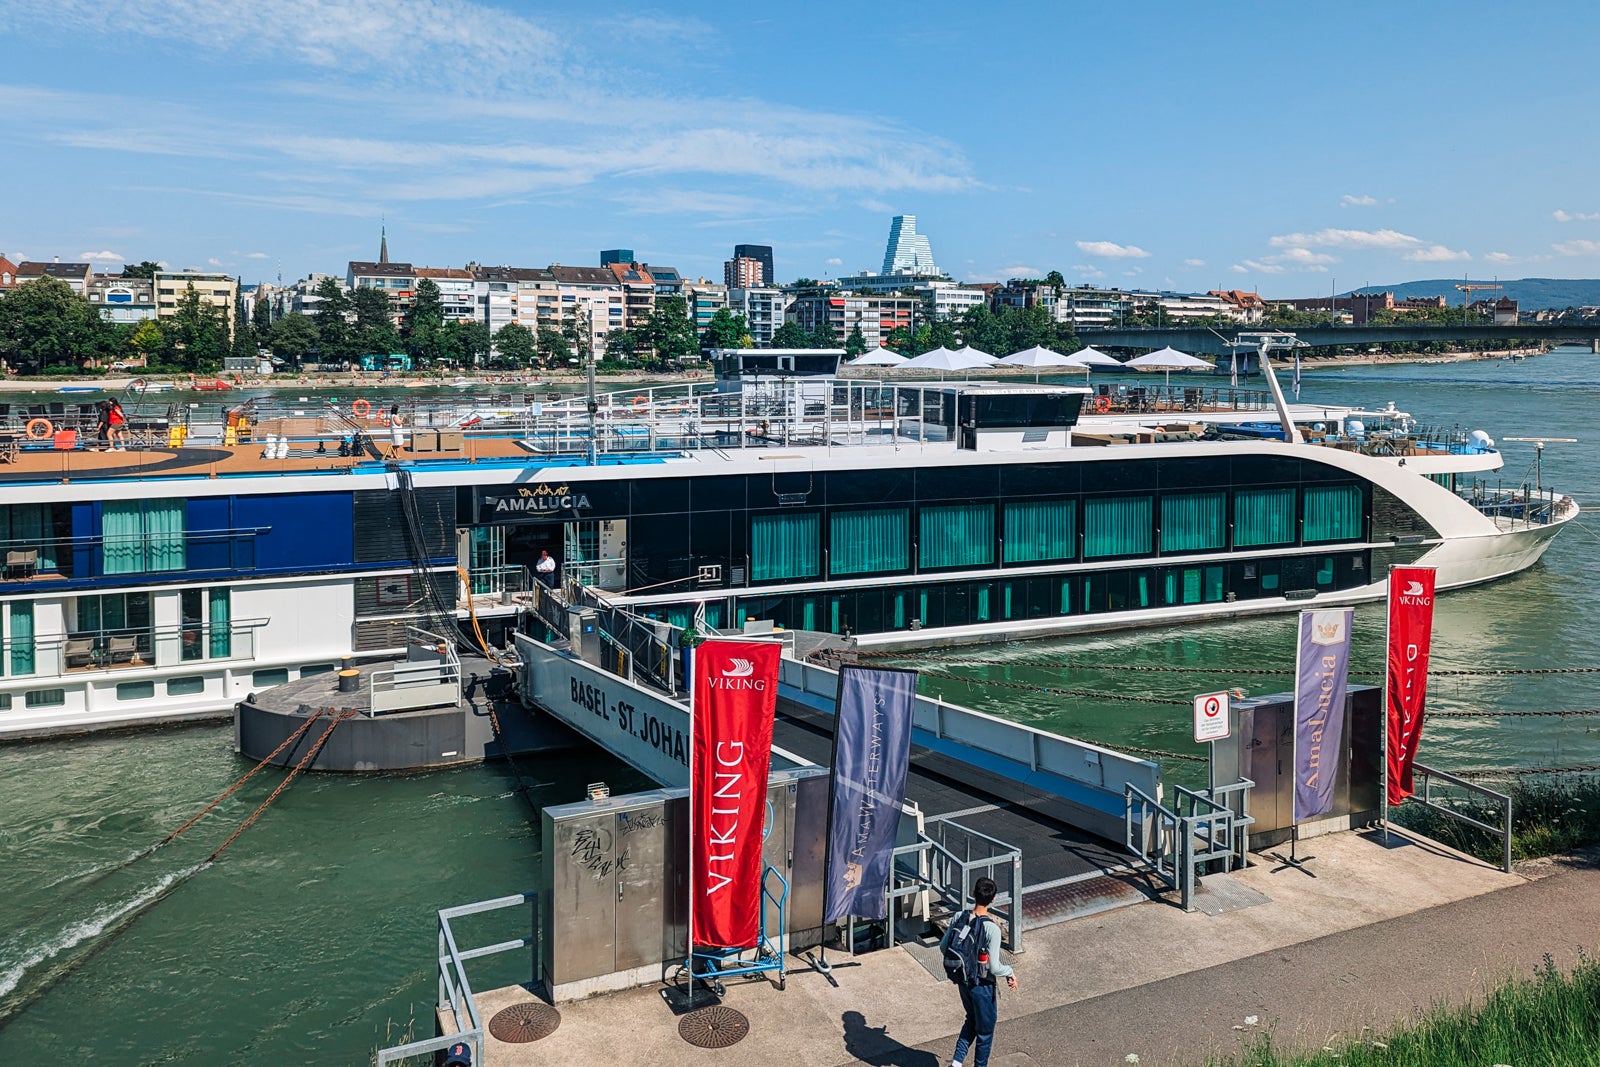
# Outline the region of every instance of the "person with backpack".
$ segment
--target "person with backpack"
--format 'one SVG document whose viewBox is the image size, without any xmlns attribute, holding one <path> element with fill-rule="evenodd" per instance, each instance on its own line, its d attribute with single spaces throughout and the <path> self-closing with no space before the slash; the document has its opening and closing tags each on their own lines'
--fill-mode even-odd
<svg viewBox="0 0 1600 1067">
<path fill-rule="evenodd" d="M 973 886 L 973 907 L 960 913 L 947 929 L 939 944 L 947 977 L 957 985 L 966 1016 L 950 1063 L 952 1067 L 963 1067 L 967 1051 L 976 1045 L 973 1067 L 987 1067 L 997 1018 L 997 980 L 1003 978 L 1011 989 L 1017 989 L 1017 981 L 1012 968 L 1000 960 L 1001 935 L 999 926 L 988 912 L 997 892 L 996 882 L 987 877 L 980 877 Z"/>
</svg>

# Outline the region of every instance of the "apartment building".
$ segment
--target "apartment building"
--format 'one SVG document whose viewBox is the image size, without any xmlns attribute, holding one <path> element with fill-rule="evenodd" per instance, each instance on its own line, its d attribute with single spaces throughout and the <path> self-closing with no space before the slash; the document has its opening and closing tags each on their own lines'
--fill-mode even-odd
<svg viewBox="0 0 1600 1067">
<path fill-rule="evenodd" d="M 728 288 L 728 307 L 732 311 L 743 316 L 748 326 L 751 337 L 758 346 L 770 345 L 774 333 L 785 322 L 785 313 L 789 298 L 781 289 L 767 287 L 749 287 L 745 288 Z"/>
<path fill-rule="evenodd" d="M 655 282 L 650 272 L 639 263 L 619 264 L 611 264 L 610 269 L 623 293 L 624 301 L 624 326 L 630 330 L 642 329 L 649 320 L 654 310 L 656 293 Z"/>
<path fill-rule="evenodd" d="M 231 338 L 235 327 L 235 309 L 239 291 L 237 279 L 222 273 L 187 270 L 180 271 L 161 271 L 156 273 L 153 280 L 155 292 L 156 316 L 161 319 L 176 316 L 179 305 L 191 288 L 203 303 L 217 307 L 225 314 Z"/>
<path fill-rule="evenodd" d="M 724 285 L 708 282 L 704 278 L 693 282 L 685 282 L 683 290 L 687 314 L 694 323 L 698 335 L 703 335 L 717 311 L 728 306 L 728 288 Z"/>
<path fill-rule="evenodd" d="M 838 343 L 843 343 L 855 328 L 859 328 L 868 348 L 883 343 L 891 331 L 899 327 L 914 330 L 925 313 L 921 297 L 901 295 L 861 295 L 832 290 L 810 290 L 796 296 L 786 311 L 786 319 L 814 334 L 825 322 Z"/>
<path fill-rule="evenodd" d="M 486 318 L 481 312 L 477 288 L 477 282 L 472 270 L 457 268 L 439 268 L 419 267 L 414 270 L 417 283 L 425 278 L 433 282 L 440 292 L 440 300 L 444 321 L 482 321 Z"/>
<path fill-rule="evenodd" d="M 127 278 L 118 275 L 97 275 L 90 280 L 86 294 L 89 301 L 105 321 L 121 323 L 134 323 L 157 318 L 154 281 L 144 278 Z"/>
<path fill-rule="evenodd" d="M 606 336 L 609 330 L 626 326 L 623 286 L 612 268 L 569 267 L 554 265 L 549 268 L 555 284 L 556 303 L 560 308 L 555 320 L 563 324 L 588 322 L 590 349 L 598 359 L 604 354 Z"/>
<path fill-rule="evenodd" d="M 17 284 L 17 277 L 18 265 L 0 254 L 0 296 Z"/>
<path fill-rule="evenodd" d="M 92 267 L 87 263 L 34 262 L 26 260 L 16 268 L 16 284 L 20 284 L 43 277 L 50 277 L 66 283 L 76 294 L 85 295 L 90 281 L 93 276 Z"/>
<path fill-rule="evenodd" d="M 411 263 L 350 261 L 347 266 L 346 289 L 371 288 L 383 291 L 390 298 L 392 317 L 397 325 L 414 304 L 417 275 L 416 270 Z"/>
<path fill-rule="evenodd" d="M 746 256 L 738 256 L 724 262 L 724 284 L 729 290 L 736 289 L 762 288 L 767 286 L 763 264 L 758 258 Z"/>
</svg>

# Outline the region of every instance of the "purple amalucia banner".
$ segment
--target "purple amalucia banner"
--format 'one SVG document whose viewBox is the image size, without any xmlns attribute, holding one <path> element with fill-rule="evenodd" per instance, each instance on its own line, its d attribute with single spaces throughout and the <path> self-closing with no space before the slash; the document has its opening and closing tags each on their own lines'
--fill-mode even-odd
<svg viewBox="0 0 1600 1067">
<path fill-rule="evenodd" d="M 907 777 L 917 674 L 913 671 L 844 667 L 840 671 L 835 737 L 824 922 L 837 922 L 849 914 L 868 919 L 886 919 L 886 892 Z"/>
<path fill-rule="evenodd" d="M 1294 763 L 1295 782 L 1293 819 L 1297 823 L 1331 811 L 1342 746 L 1353 608 L 1301 612 L 1295 702 Z"/>
</svg>

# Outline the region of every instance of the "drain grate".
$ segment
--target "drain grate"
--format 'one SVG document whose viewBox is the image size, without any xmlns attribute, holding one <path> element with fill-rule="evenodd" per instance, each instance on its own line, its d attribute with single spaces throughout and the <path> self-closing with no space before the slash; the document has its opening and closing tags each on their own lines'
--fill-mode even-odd
<svg viewBox="0 0 1600 1067">
<path fill-rule="evenodd" d="M 680 1019 L 678 1027 L 679 1035 L 689 1044 L 706 1049 L 718 1049 L 732 1046 L 749 1034 L 749 1021 L 741 1012 L 723 1005 L 716 1005 L 687 1014 Z"/>
<path fill-rule="evenodd" d="M 559 1027 L 561 1019 L 559 1011 L 551 1006 L 540 1003 L 524 1003 L 503 1009 L 492 1017 L 489 1024 L 490 1034 L 497 1040 L 507 1043 L 527 1043 L 549 1036 Z"/>
</svg>

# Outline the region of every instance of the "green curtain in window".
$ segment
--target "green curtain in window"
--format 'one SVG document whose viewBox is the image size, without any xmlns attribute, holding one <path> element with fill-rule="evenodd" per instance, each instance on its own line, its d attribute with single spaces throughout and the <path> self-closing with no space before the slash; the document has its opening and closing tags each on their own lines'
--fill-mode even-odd
<svg viewBox="0 0 1600 1067">
<path fill-rule="evenodd" d="M 1226 547 L 1225 495 L 1220 492 L 1208 493 L 1180 494 L 1164 495 L 1161 499 L 1161 551 L 1166 552 L 1217 550 Z"/>
<path fill-rule="evenodd" d="M 1085 540 L 1084 553 L 1086 558 L 1149 554 L 1152 549 L 1152 504 L 1149 496 L 1091 498 L 1085 501 Z"/>
<path fill-rule="evenodd" d="M 819 515 L 813 511 L 753 516 L 752 521 L 751 550 L 752 581 L 767 581 L 784 579 L 817 577 L 820 569 Z"/>
<path fill-rule="evenodd" d="M 1362 535 L 1362 492 L 1357 486 L 1318 486 L 1306 488 L 1304 494 L 1304 538 L 1306 542 L 1345 540 L 1360 540 Z"/>
<path fill-rule="evenodd" d="M 909 569 L 909 510 L 897 509 L 834 512 L 830 518 L 830 573 L 835 576 L 869 573 L 901 571 Z"/>
<path fill-rule="evenodd" d="M 1291 488 L 1276 489 L 1236 490 L 1235 495 L 1235 516 L 1234 545 L 1238 547 L 1293 543 L 1295 539 L 1295 490 Z"/>
<path fill-rule="evenodd" d="M 108 575 L 138 573 L 144 569 L 143 501 L 119 502 L 105 502 L 102 511 L 104 573 Z"/>
<path fill-rule="evenodd" d="M 37 568 L 43 573 L 57 570 L 57 552 L 53 538 L 52 505 L 33 503 L 12 505 L 0 510 L 5 516 L 0 522 L 0 539 L 6 542 L 9 549 L 22 551 L 33 550 L 38 551 Z"/>
<path fill-rule="evenodd" d="M 9 673 L 14 676 L 31 675 L 35 672 L 34 609 L 32 601 L 20 601 L 9 604 L 9 620 L 10 654 Z"/>
<path fill-rule="evenodd" d="M 209 655 L 213 658 L 228 658 L 231 654 L 231 595 L 227 588 L 209 590 L 209 620 L 210 626 Z"/>
<path fill-rule="evenodd" d="M 1075 579 L 1065 578 L 1060 581 L 1059 614 L 1064 616 L 1072 614 L 1072 589 Z"/>
<path fill-rule="evenodd" d="M 169 571 L 182 570 L 186 568 L 185 533 L 186 521 L 185 502 L 179 499 L 145 501 L 145 545 L 146 569 L 152 571 Z"/>
<path fill-rule="evenodd" d="M 1221 602 L 1224 598 L 1224 568 L 1220 565 L 1204 567 L 1203 593 L 1205 602 Z"/>
<path fill-rule="evenodd" d="M 930 568 L 989 565 L 993 563 L 994 511 L 988 503 L 971 505 L 927 506 L 921 508 L 919 518 L 919 567 Z"/>
<path fill-rule="evenodd" d="M 1075 517 L 1076 505 L 1074 501 L 1007 502 L 1004 514 L 1004 562 L 1011 563 L 1065 560 L 1076 558 L 1075 531 Z"/>
</svg>

